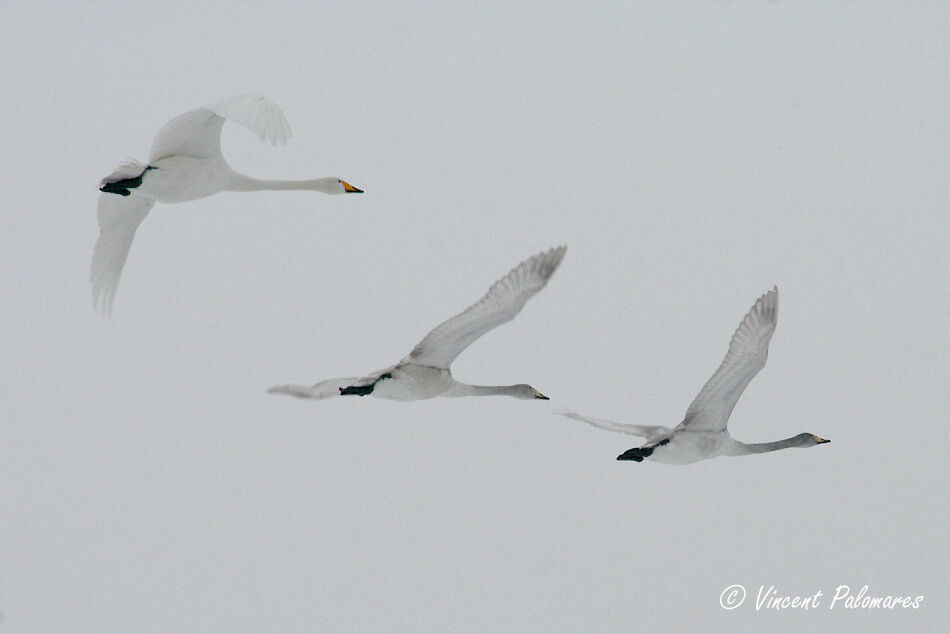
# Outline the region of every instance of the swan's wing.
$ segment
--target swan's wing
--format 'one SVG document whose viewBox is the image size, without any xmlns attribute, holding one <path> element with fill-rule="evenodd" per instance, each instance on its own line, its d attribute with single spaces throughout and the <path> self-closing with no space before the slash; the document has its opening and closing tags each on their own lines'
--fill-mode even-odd
<svg viewBox="0 0 950 634">
<path fill-rule="evenodd" d="M 285 143 L 291 132 L 286 119 L 278 106 L 260 95 L 240 95 L 182 114 L 165 124 L 158 133 L 151 148 L 150 161 L 154 162 L 172 155 L 181 155 L 199 158 L 213 158 L 221 155 L 220 142 L 221 130 L 225 120 L 232 120 L 251 130 L 262 140 L 272 144 Z"/>
<path fill-rule="evenodd" d="M 448 369 L 455 358 L 476 339 L 492 329 L 513 319 L 521 310 L 528 300 L 543 288 L 564 257 L 566 246 L 561 246 L 538 254 L 519 264 L 505 276 L 494 283 L 485 296 L 465 311 L 436 327 L 416 346 L 402 362 Z"/>
<path fill-rule="evenodd" d="M 258 95 L 240 95 L 204 107 L 220 117 L 237 122 L 250 130 L 258 136 L 261 141 L 267 141 L 273 145 L 284 144 L 292 135 L 289 125 L 279 106 L 262 96 Z"/>
<path fill-rule="evenodd" d="M 731 413 L 746 386 L 765 365 L 767 360 L 769 343 L 776 328 L 778 307 L 778 292 L 776 287 L 758 298 L 733 335 L 725 359 L 688 408 L 685 419 L 679 427 L 695 431 L 724 431 Z"/>
<path fill-rule="evenodd" d="M 111 315 L 114 300 L 121 273 L 129 251 L 136 230 L 154 204 L 153 200 L 133 195 L 125 196 L 109 193 L 100 193 L 98 205 L 98 220 L 100 234 L 95 247 L 92 261 L 90 278 L 94 308 L 100 308 L 106 316 Z"/>
<path fill-rule="evenodd" d="M 286 385 L 276 386 L 268 389 L 268 393 L 287 394 L 301 398 L 324 399 L 340 395 L 340 390 L 352 386 L 372 385 L 379 376 L 370 376 L 368 377 L 355 377 L 327 379 L 310 386 L 298 385 Z"/>
<path fill-rule="evenodd" d="M 268 389 L 268 393 L 292 395 L 301 398 L 324 399 L 336 396 L 340 396 L 340 389 L 345 388 L 360 380 L 358 377 L 350 377 L 324 380 L 311 386 L 297 385 L 286 385 L 276 386 Z"/>
<path fill-rule="evenodd" d="M 557 414 L 575 420 L 587 423 L 595 427 L 609 431 L 623 433 L 642 437 L 648 439 L 652 439 L 658 436 L 668 434 L 673 430 L 664 426 L 646 426 L 631 424 L 618 423 L 606 419 L 586 417 L 571 411 L 565 410 L 554 412 Z"/>
</svg>

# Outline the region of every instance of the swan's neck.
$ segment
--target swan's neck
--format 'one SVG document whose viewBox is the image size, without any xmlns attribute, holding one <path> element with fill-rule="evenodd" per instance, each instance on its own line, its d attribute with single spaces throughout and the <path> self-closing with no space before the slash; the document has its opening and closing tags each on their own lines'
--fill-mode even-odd
<svg viewBox="0 0 950 634">
<path fill-rule="evenodd" d="M 792 447 L 797 447 L 801 446 L 797 436 L 773 442 L 747 444 L 733 439 L 731 444 L 723 451 L 723 455 L 728 455 L 735 456 L 762 453 L 774 451 Z"/>
<path fill-rule="evenodd" d="M 489 386 L 471 385 L 455 381 L 454 385 L 443 395 L 451 397 L 499 395 L 515 396 L 519 393 L 518 386 Z"/>
<path fill-rule="evenodd" d="M 229 190 L 235 191 L 292 190 L 303 190 L 318 191 L 329 193 L 329 184 L 326 179 L 294 180 L 271 180 L 254 178 L 232 171 Z M 335 182 L 334 178 L 329 181 Z"/>
</svg>

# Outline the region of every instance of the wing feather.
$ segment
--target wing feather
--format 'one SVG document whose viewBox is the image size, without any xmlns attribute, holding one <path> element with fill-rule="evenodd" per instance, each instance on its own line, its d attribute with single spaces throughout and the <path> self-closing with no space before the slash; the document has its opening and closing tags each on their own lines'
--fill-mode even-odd
<svg viewBox="0 0 950 634">
<path fill-rule="evenodd" d="M 392 368 L 367 376 L 327 379 L 310 386 L 292 384 L 277 386 L 268 389 L 268 393 L 287 394 L 301 398 L 324 399 L 341 395 L 339 390 L 352 386 L 372 385 L 381 375 Z"/>
<path fill-rule="evenodd" d="M 109 193 L 100 193 L 98 205 L 98 221 L 100 232 L 93 254 L 90 278 L 94 308 L 101 309 L 106 316 L 110 316 L 119 281 L 135 232 L 154 204 L 153 200 L 133 195 L 125 196 Z"/>
<path fill-rule="evenodd" d="M 340 395 L 340 389 L 352 384 L 359 379 L 355 377 L 324 380 L 311 386 L 299 385 L 286 385 L 276 386 L 268 389 L 268 393 L 281 394 L 285 394 L 301 398 L 324 399 Z"/>
<path fill-rule="evenodd" d="M 668 434 L 673 430 L 664 426 L 647 426 L 632 424 L 620 423 L 600 418 L 587 417 L 568 410 L 554 412 L 561 416 L 589 424 L 595 427 L 609 431 L 638 436 L 651 440 L 659 436 Z"/>
<path fill-rule="evenodd" d="M 179 115 L 164 125 L 155 137 L 150 153 L 150 161 L 154 162 L 172 155 L 180 155 L 201 158 L 214 158 L 221 155 L 220 134 L 225 120 L 232 120 L 251 130 L 262 140 L 272 144 L 285 143 L 291 135 L 289 124 L 278 106 L 260 95 L 240 95 Z"/>
<path fill-rule="evenodd" d="M 680 428 L 687 428 L 692 431 L 722 431 L 726 429 L 728 419 L 742 393 L 750 382 L 766 364 L 769 344 L 776 328 L 778 308 L 778 291 L 775 287 L 757 300 L 733 334 L 725 359 L 690 405 Z"/>
<path fill-rule="evenodd" d="M 565 255 L 566 246 L 560 246 L 538 254 L 524 261 L 495 283 L 481 299 L 466 310 L 441 324 L 428 333 L 402 362 L 448 369 L 455 358 L 474 341 L 487 332 L 513 319 L 522 309 L 529 299 L 543 289 Z"/>
</svg>

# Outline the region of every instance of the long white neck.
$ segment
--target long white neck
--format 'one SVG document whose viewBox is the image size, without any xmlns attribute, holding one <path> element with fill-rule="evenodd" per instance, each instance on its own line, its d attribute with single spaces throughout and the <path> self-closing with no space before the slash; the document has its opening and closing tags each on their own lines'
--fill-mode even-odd
<svg viewBox="0 0 950 634">
<path fill-rule="evenodd" d="M 443 396 L 452 397 L 477 396 L 501 395 L 517 397 L 521 394 L 521 389 L 517 385 L 505 386 L 488 386 L 470 385 L 456 381 L 450 389 L 443 394 Z"/>
<path fill-rule="evenodd" d="M 722 453 L 725 455 L 735 456 L 762 453 L 774 451 L 792 447 L 801 447 L 800 437 L 796 436 L 777 441 L 764 443 L 755 443 L 749 444 L 734 440 Z"/>
<path fill-rule="evenodd" d="M 337 179 L 331 178 L 324 178 L 305 180 L 279 180 L 257 179 L 232 171 L 229 186 L 229 191 L 292 190 L 300 190 L 319 191 L 325 193 L 330 193 L 333 186 L 339 187 Z"/>
</svg>

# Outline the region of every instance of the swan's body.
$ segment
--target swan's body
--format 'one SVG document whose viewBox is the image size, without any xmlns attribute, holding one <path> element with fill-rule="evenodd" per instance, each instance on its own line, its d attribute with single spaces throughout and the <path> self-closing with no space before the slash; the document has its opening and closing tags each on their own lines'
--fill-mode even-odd
<svg viewBox="0 0 950 634">
<path fill-rule="evenodd" d="M 245 95 L 236 97 L 182 114 L 164 125 L 154 139 L 148 165 L 129 159 L 101 181 L 98 214 L 100 233 L 92 260 L 91 280 L 94 306 L 101 307 L 104 313 L 110 314 L 119 280 L 135 231 L 156 202 L 176 203 L 199 199 L 224 191 L 291 190 L 312 190 L 329 194 L 360 193 L 358 189 L 335 177 L 298 181 L 260 180 L 235 172 L 221 154 L 220 135 L 225 119 L 235 120 L 273 144 L 284 143 L 290 135 L 290 129 L 279 107 L 260 96 Z"/>
<path fill-rule="evenodd" d="M 561 246 L 539 254 L 523 262 L 494 284 L 483 298 L 466 310 L 435 328 L 398 364 L 366 376 L 324 380 L 312 386 L 287 385 L 270 388 L 269 393 L 282 393 L 304 398 L 321 399 L 346 395 L 371 396 L 398 401 L 411 401 L 444 396 L 453 397 L 491 395 L 505 395 L 523 399 L 547 399 L 528 384 L 505 386 L 474 386 L 455 381 L 450 370 L 451 364 L 458 355 L 480 336 L 515 317 L 530 298 L 543 288 L 564 257 L 566 247 Z"/>
<path fill-rule="evenodd" d="M 601 429 L 645 437 L 647 442 L 618 456 L 617 460 L 631 460 L 639 462 L 646 459 L 668 464 L 688 464 L 722 455 L 736 456 L 767 452 L 790 447 L 807 447 L 829 442 L 809 433 L 770 443 L 747 444 L 733 439 L 727 430 L 728 419 L 745 388 L 766 363 L 769 343 L 776 327 L 778 306 L 778 290 L 775 288 L 758 299 L 733 335 L 726 358 L 689 407 L 684 420 L 675 428 L 617 423 L 603 419 L 586 417 L 572 412 L 561 412 L 564 416 L 590 424 Z"/>
</svg>

